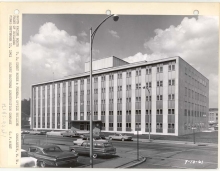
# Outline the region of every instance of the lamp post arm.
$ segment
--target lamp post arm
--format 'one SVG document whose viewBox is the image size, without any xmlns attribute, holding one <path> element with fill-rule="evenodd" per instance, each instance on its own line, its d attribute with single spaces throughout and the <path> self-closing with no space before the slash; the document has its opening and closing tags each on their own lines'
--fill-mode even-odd
<svg viewBox="0 0 220 171">
<path fill-rule="evenodd" d="M 93 32 L 91 36 L 91 44 L 93 44 L 93 40 L 96 33 L 99 28 L 106 20 L 114 15 L 113 13 L 112 15 L 110 15 L 103 20 L 96 28 Z"/>
</svg>

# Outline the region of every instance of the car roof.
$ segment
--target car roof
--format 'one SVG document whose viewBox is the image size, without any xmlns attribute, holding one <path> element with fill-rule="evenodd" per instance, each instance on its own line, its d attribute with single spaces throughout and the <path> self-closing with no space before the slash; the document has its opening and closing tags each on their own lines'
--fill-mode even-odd
<svg viewBox="0 0 220 171">
<path fill-rule="evenodd" d="M 32 147 L 41 148 L 42 149 L 56 147 L 60 147 L 56 145 L 31 145 L 33 146 L 29 146 Z"/>
<path fill-rule="evenodd" d="M 102 141 L 93 141 L 93 145 L 95 143 L 100 143 L 104 144 L 105 143 L 110 143 L 108 141 L 104 140 Z M 87 142 L 85 143 L 90 143 L 90 141 L 86 140 L 88 141 L 84 141 L 84 143 Z"/>
</svg>

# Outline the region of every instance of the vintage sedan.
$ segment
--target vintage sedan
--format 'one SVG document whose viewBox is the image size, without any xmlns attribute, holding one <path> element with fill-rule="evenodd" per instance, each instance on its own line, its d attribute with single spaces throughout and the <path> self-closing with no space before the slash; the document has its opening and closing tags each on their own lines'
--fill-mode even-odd
<svg viewBox="0 0 220 171">
<path fill-rule="evenodd" d="M 66 131 L 61 133 L 62 136 L 65 137 L 80 137 L 80 134 L 75 131 L 69 130 Z"/>
<path fill-rule="evenodd" d="M 77 153 L 67 152 L 62 151 L 59 146 L 53 145 L 41 145 L 37 146 L 33 146 L 29 147 L 28 151 L 28 155 L 37 159 L 37 166 L 44 167 L 57 167 L 65 165 L 77 164 L 76 163 L 78 159 L 78 155 Z"/>
<path fill-rule="evenodd" d="M 80 145 L 84 142 L 88 140 L 90 140 L 90 136 L 87 135 L 82 138 L 78 139 L 74 141 L 73 142 L 74 145 Z M 93 136 L 93 140 L 95 141 L 104 142 L 108 142 L 108 141 L 105 137 L 101 136 Z"/>
<path fill-rule="evenodd" d="M 113 135 L 109 135 L 109 140 L 119 140 L 123 141 L 128 140 L 132 140 L 132 136 L 127 136 L 126 134 L 120 133 L 116 133 Z"/>
<path fill-rule="evenodd" d="M 33 157 L 31 157 L 29 156 L 27 151 L 23 149 L 21 149 L 21 156 L 20 163 L 20 167 L 36 167 L 37 165 L 37 159 Z"/>
<path fill-rule="evenodd" d="M 97 158 L 99 156 L 104 156 L 115 155 L 116 153 L 116 149 L 111 143 L 104 141 L 103 142 L 99 141 L 93 141 L 93 158 Z M 85 154 L 87 155 L 90 154 L 90 142 L 88 141 L 83 142 L 81 145 L 74 145 L 69 147 L 69 150 L 72 152 L 80 154 L 78 155 Z"/>
</svg>

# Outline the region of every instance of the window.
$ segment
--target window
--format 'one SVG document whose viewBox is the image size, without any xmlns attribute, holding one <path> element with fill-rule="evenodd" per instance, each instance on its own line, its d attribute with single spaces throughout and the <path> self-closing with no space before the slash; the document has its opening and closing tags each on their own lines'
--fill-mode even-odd
<svg viewBox="0 0 220 171">
<path fill-rule="evenodd" d="M 87 90 L 87 94 L 90 94 L 90 90 Z"/>
<path fill-rule="evenodd" d="M 95 77 L 94 80 L 94 82 L 98 82 L 98 77 Z"/>
<path fill-rule="evenodd" d="M 136 97 L 136 102 L 141 102 L 141 97 Z"/>
<path fill-rule="evenodd" d="M 113 115 L 113 111 L 109 111 L 109 115 Z"/>
<path fill-rule="evenodd" d="M 131 115 L 131 110 L 127 110 L 126 113 L 126 115 Z"/>
<path fill-rule="evenodd" d="M 105 111 L 101 111 L 101 115 L 104 116 L 105 116 Z"/>
<path fill-rule="evenodd" d="M 141 89 L 141 83 L 137 84 L 136 85 L 136 89 Z"/>
<path fill-rule="evenodd" d="M 173 70 L 174 72 L 175 68 L 175 64 L 169 64 L 169 71 L 172 71 Z"/>
<path fill-rule="evenodd" d="M 147 129 L 151 128 L 151 123 L 149 124 L 150 123 L 146 123 L 146 127 Z"/>
<path fill-rule="evenodd" d="M 168 100 L 174 100 L 175 99 L 175 95 L 173 94 L 169 94 L 168 96 Z"/>
<path fill-rule="evenodd" d="M 168 109 L 168 114 L 175 114 L 175 109 Z"/>
<path fill-rule="evenodd" d="M 131 71 L 128 71 L 126 74 L 127 77 L 131 77 Z"/>
<path fill-rule="evenodd" d="M 101 76 L 101 80 L 102 82 L 105 81 L 105 76 Z"/>
<path fill-rule="evenodd" d="M 90 78 L 87 78 L 87 84 L 90 84 Z"/>
<path fill-rule="evenodd" d="M 114 91 L 114 87 L 109 87 L 109 91 L 112 92 Z"/>
<path fill-rule="evenodd" d="M 136 76 L 140 76 L 141 74 L 141 69 L 136 69 Z"/>
<path fill-rule="evenodd" d="M 120 73 L 122 72 L 118 73 L 118 79 L 122 79 L 122 73 Z"/>
<path fill-rule="evenodd" d="M 136 128 L 141 128 L 141 123 L 137 122 L 135 124 Z"/>
<path fill-rule="evenodd" d="M 170 124 L 169 122 L 168 127 L 168 129 L 175 129 L 175 128 L 174 124 Z"/>
<path fill-rule="evenodd" d="M 175 85 L 175 79 L 170 80 L 168 81 L 169 83 L 169 85 Z"/>
<path fill-rule="evenodd" d="M 131 85 L 126 85 L 126 90 L 131 90 Z"/>
<path fill-rule="evenodd" d="M 102 123 L 102 127 L 105 127 L 105 123 Z"/>
<path fill-rule="evenodd" d="M 131 98 L 126 98 L 126 102 L 128 103 L 131 102 Z"/>
<path fill-rule="evenodd" d="M 163 72 L 163 66 L 157 66 L 157 73 Z"/>
<path fill-rule="evenodd" d="M 118 98 L 118 103 L 122 103 L 122 98 Z"/>
<path fill-rule="evenodd" d="M 136 115 L 141 115 L 141 110 L 136 110 Z"/>
<path fill-rule="evenodd" d="M 117 123 L 117 127 L 120 128 L 122 127 L 122 123 Z"/>
<path fill-rule="evenodd" d="M 161 123 L 157 123 L 156 129 L 162 129 L 163 128 L 163 124 Z"/>
<path fill-rule="evenodd" d="M 157 115 L 162 115 L 163 114 L 163 110 L 161 109 L 157 109 Z"/>
<path fill-rule="evenodd" d="M 109 127 L 113 128 L 111 127 L 113 127 L 113 123 L 109 123 Z"/>
<path fill-rule="evenodd" d="M 78 85 L 78 80 L 75 80 L 74 83 L 74 85 Z M 59 86 L 58 85 L 58 87 L 59 87 Z"/>
<path fill-rule="evenodd" d="M 126 128 L 131 128 L 131 123 L 126 123 Z"/>
<path fill-rule="evenodd" d="M 117 115 L 122 115 L 122 111 L 117 111 Z"/>
<path fill-rule="evenodd" d="M 146 110 L 146 115 L 151 115 L 151 110 Z"/>
<path fill-rule="evenodd" d="M 151 88 L 151 82 L 147 82 L 146 84 L 146 88 L 147 87 Z"/>
<path fill-rule="evenodd" d="M 151 68 L 146 68 L 146 75 L 152 74 L 151 73 Z"/>
<path fill-rule="evenodd" d="M 98 89 L 94 89 L 94 94 L 98 94 Z"/>
<path fill-rule="evenodd" d="M 114 75 L 112 73 L 110 76 L 109 74 L 109 79 L 112 80 L 114 79 Z"/>
<path fill-rule="evenodd" d="M 81 85 L 83 85 L 84 84 L 84 80 L 81 80 Z"/>
<path fill-rule="evenodd" d="M 122 86 L 118 86 L 118 91 L 122 91 Z"/>
<path fill-rule="evenodd" d="M 94 100 L 94 104 L 98 104 L 98 100 Z"/>
<path fill-rule="evenodd" d="M 162 100 L 163 100 L 163 96 L 161 95 L 157 95 L 157 101 Z"/>
</svg>

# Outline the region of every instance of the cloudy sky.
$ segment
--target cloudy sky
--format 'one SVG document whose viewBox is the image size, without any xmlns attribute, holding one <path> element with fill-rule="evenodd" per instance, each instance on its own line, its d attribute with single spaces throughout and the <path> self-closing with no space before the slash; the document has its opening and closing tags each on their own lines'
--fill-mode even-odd
<svg viewBox="0 0 220 171">
<path fill-rule="evenodd" d="M 205 16 L 151 16 L 125 15 L 120 17 L 116 23 L 111 19 L 105 22 L 98 30 L 93 43 L 93 57 L 96 59 L 112 56 L 116 56 L 129 62 L 136 62 L 144 60 L 148 61 L 175 56 L 180 56 L 194 67 L 209 79 L 210 91 L 210 107 L 217 107 L 218 91 L 218 33 L 219 25 L 217 17 Z M 84 72 L 84 63 L 89 60 L 89 30 L 92 26 L 93 30 L 107 15 L 69 15 L 64 14 L 60 15 L 35 15 L 23 14 L 22 63 L 22 99 L 26 98 L 30 98 L 30 88 L 32 84 L 49 81 L 71 75 Z"/>
</svg>

